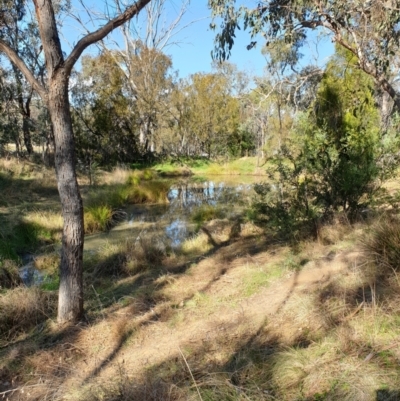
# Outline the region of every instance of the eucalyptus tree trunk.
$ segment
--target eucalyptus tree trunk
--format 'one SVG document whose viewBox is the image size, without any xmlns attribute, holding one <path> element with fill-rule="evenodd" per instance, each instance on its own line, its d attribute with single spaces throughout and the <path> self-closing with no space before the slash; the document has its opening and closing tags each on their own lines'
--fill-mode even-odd
<svg viewBox="0 0 400 401">
<path fill-rule="evenodd" d="M 41 97 L 46 104 L 51 118 L 54 135 L 55 153 L 55 167 L 64 223 L 63 227 L 58 316 L 58 323 L 79 321 L 83 315 L 83 282 L 82 278 L 84 229 L 83 222 L 83 206 L 77 181 L 75 166 L 75 152 L 73 131 L 68 94 L 69 79 L 73 66 L 87 47 L 101 40 L 112 31 L 138 14 L 151 0 L 138 0 L 114 18 L 97 30 L 88 34 L 79 40 L 68 57 L 64 59 L 55 18 L 52 0 L 33 0 L 43 49 L 45 57 L 48 81 L 46 87 L 38 81 L 18 54 L 6 41 L 0 39 L 0 52 L 4 53 L 9 59 L 23 74 L 32 87 Z"/>
<path fill-rule="evenodd" d="M 75 166 L 75 156 L 73 132 L 68 97 L 68 77 L 62 69 L 56 76 L 49 89 L 49 97 L 48 106 L 54 131 L 55 147 L 55 165 L 58 189 L 62 206 L 63 223 L 62 249 L 60 269 L 60 281 L 58 311 L 58 322 L 81 320 L 83 312 L 83 289 L 82 272 L 84 233 L 83 216 L 83 206 L 77 181 Z"/>
<path fill-rule="evenodd" d="M 76 321 L 82 318 L 83 312 L 83 282 L 82 275 L 84 230 L 83 217 L 83 205 L 77 181 L 73 131 L 68 94 L 69 75 L 71 71 L 65 68 L 64 58 L 57 30 L 53 7 L 51 1 L 45 0 L 34 0 L 37 18 L 46 60 L 46 66 L 49 78 L 47 97 L 47 104 L 54 132 L 55 148 L 55 167 L 59 194 L 62 208 L 63 222 L 62 247 L 60 269 L 60 281 L 58 311 L 58 322 L 62 323 L 66 321 Z"/>
<path fill-rule="evenodd" d="M 30 155 L 33 153 L 33 149 L 30 131 L 30 116 L 31 118 L 30 106 L 32 95 L 32 91 L 28 96 L 25 103 L 23 96 L 23 85 L 19 75 L 18 70 L 14 65 L 14 77 L 17 84 L 16 86 L 17 94 L 17 98 L 19 110 L 22 116 L 22 128 L 25 147 L 27 151 L 28 155 Z"/>
</svg>

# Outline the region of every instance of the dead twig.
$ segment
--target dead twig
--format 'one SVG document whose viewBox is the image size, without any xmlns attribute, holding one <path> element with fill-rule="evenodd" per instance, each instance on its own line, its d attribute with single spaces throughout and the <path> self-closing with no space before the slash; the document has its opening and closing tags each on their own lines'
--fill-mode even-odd
<svg viewBox="0 0 400 401">
<path fill-rule="evenodd" d="M 193 375 L 189 365 L 180 347 L 178 346 L 179 351 L 187 367 L 193 381 L 199 396 L 200 400 L 203 401 L 201 394 L 198 387 L 195 379 Z"/>
</svg>

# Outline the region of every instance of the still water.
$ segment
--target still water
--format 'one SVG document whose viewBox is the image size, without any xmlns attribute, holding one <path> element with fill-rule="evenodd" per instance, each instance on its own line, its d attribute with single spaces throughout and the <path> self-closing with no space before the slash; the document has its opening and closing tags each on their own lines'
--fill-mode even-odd
<svg viewBox="0 0 400 401">
<path fill-rule="evenodd" d="M 164 204 L 148 205 L 130 205 L 121 214 L 122 218 L 120 222 L 109 231 L 85 237 L 84 252 L 95 253 L 105 247 L 125 241 L 136 241 L 145 235 L 155 241 L 160 241 L 166 246 L 177 247 L 187 238 L 195 233 L 196 225 L 192 222 L 190 217 L 196 209 L 204 205 L 222 208 L 227 218 L 237 215 L 253 193 L 252 185 L 255 181 L 255 177 L 246 177 L 240 176 L 233 180 L 225 181 L 207 180 L 203 182 L 198 182 L 191 180 L 182 180 L 174 182 L 171 186 L 168 195 L 168 202 Z M 44 275 L 34 268 L 33 260 L 26 260 L 27 264 L 20 269 L 20 275 L 25 285 L 40 284 L 44 279 Z"/>
<path fill-rule="evenodd" d="M 183 240 L 195 232 L 195 224 L 191 222 L 190 217 L 196 208 L 206 205 L 224 208 L 228 218 L 235 214 L 243 204 L 252 191 L 251 183 L 220 182 L 208 180 L 203 182 L 183 181 L 175 182 L 171 187 L 168 194 L 168 203 L 160 205 L 133 205 L 125 209 L 125 219 L 108 232 L 85 237 L 85 251 L 95 251 L 106 244 L 112 244 L 124 240 L 134 240 L 142 235 L 152 233 L 158 237 L 162 236 L 164 242 L 173 247 L 179 246 Z"/>
</svg>

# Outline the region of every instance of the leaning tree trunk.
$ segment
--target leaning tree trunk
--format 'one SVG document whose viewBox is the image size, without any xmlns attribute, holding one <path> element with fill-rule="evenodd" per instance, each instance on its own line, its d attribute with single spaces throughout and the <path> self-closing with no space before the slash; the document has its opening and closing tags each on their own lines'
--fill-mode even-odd
<svg viewBox="0 0 400 401">
<path fill-rule="evenodd" d="M 83 220 L 83 206 L 77 181 L 75 166 L 75 159 L 74 142 L 68 95 L 68 78 L 63 70 L 59 70 L 49 89 L 48 105 L 54 132 L 55 148 L 55 166 L 57 178 L 58 189 L 62 206 L 63 224 L 62 249 L 60 271 L 60 281 L 58 311 L 58 322 L 76 321 L 82 318 L 83 312 L 83 289 L 82 274 L 83 252 L 83 235 L 84 231 Z"/>
</svg>

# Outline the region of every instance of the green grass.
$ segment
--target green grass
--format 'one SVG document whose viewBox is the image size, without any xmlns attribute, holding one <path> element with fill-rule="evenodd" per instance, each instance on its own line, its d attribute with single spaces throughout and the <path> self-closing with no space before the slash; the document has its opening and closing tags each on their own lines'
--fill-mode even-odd
<svg viewBox="0 0 400 401">
<path fill-rule="evenodd" d="M 246 298 L 256 293 L 263 287 L 267 287 L 271 280 L 271 276 L 267 272 L 261 271 L 253 271 L 247 276 L 243 277 L 243 286 L 244 288 L 243 293 Z"/>
<path fill-rule="evenodd" d="M 107 230 L 110 226 L 112 222 L 113 215 L 113 211 L 110 206 L 106 205 L 101 205 L 97 206 L 85 207 L 84 218 L 84 228 L 86 234 L 91 234 L 93 233 Z"/>
<path fill-rule="evenodd" d="M 85 199 L 85 232 L 90 234 L 107 230 L 114 224 L 114 220 L 120 210 L 128 204 L 161 203 L 167 202 L 167 196 L 170 185 L 168 181 L 157 179 L 153 170 L 144 170 L 142 171 L 134 171 L 127 176 L 126 183 L 122 184 L 110 184 L 96 187 L 89 192 Z"/>
<path fill-rule="evenodd" d="M 202 308 L 213 307 L 212 302 L 212 301 L 208 295 L 200 292 L 197 292 L 192 298 L 185 303 L 185 306 L 190 309 L 197 309 Z"/>
<path fill-rule="evenodd" d="M 59 203 L 54 172 L 32 163 L 21 163 L 0 159 L 0 207 L 4 207 L 0 211 L 0 260 L 10 260 L 18 261 L 20 256 L 27 253 L 43 252 L 44 246 L 60 243 L 63 223 Z M 94 186 L 84 193 L 84 217 L 85 233 L 89 234 L 108 230 L 121 216 L 121 209 L 129 204 L 142 203 L 163 203 L 167 201 L 167 196 L 170 184 L 164 180 L 157 179 L 157 175 L 154 170 L 147 169 L 139 171 L 117 171 L 113 174 L 103 174 L 116 180 L 108 184 Z"/>
<path fill-rule="evenodd" d="M 40 286 L 40 288 L 44 291 L 57 291 L 59 288 L 60 280 L 58 275 L 46 275 L 44 278 L 43 282 Z"/>
<path fill-rule="evenodd" d="M 249 297 L 254 294 L 260 291 L 261 288 L 267 287 L 275 280 L 279 278 L 284 274 L 286 270 L 282 267 L 277 265 L 268 265 L 263 268 L 253 267 L 254 268 L 249 267 L 248 273 L 243 276 L 242 285 L 242 293 L 245 297 Z"/>
<path fill-rule="evenodd" d="M 222 208 L 218 206 L 207 205 L 203 205 L 195 209 L 191 216 L 191 220 L 196 224 L 198 230 L 205 222 L 210 221 L 216 219 L 220 219 L 225 217 L 225 213 L 223 209 Z"/>
<path fill-rule="evenodd" d="M 33 252 L 40 247 L 54 242 L 53 232 L 47 228 L 39 224 L 32 222 L 22 220 L 14 224 L 11 222 L 4 222 L 3 227 L 3 235 L 0 244 L 0 259 L 7 259 L 18 260 L 18 255 L 22 253 Z"/>
<path fill-rule="evenodd" d="M 206 176 L 213 175 L 264 175 L 265 173 L 266 167 L 257 167 L 257 157 L 246 157 L 226 162 L 215 162 L 204 158 L 192 159 L 187 159 L 183 158 L 178 161 L 174 161 L 170 160 L 165 162 L 154 165 L 154 169 L 164 175 L 174 176 L 185 175 L 189 169 L 193 174 Z"/>
</svg>

